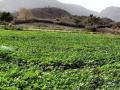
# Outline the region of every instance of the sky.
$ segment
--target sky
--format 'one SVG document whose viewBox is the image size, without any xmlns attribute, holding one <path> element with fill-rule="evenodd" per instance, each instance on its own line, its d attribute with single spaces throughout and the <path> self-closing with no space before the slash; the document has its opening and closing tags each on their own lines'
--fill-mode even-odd
<svg viewBox="0 0 120 90">
<path fill-rule="evenodd" d="M 120 0 L 57 0 L 65 3 L 68 3 L 80 5 L 85 7 L 85 8 L 99 12 L 106 8 L 111 6 L 115 6 L 120 7 Z"/>
</svg>

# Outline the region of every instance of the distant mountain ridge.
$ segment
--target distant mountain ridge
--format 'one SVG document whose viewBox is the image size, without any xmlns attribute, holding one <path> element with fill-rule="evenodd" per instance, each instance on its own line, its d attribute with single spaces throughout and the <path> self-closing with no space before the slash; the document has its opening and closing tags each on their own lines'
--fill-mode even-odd
<svg viewBox="0 0 120 90">
<path fill-rule="evenodd" d="M 58 8 L 63 9 L 72 14 L 73 15 L 88 16 L 91 14 L 96 15 L 101 17 L 105 17 L 110 18 L 116 21 L 120 21 L 120 8 L 118 7 L 109 7 L 105 9 L 101 12 L 100 13 L 93 11 L 90 10 L 83 7 L 79 5 L 69 4 L 62 3 L 56 0 L 4 0 L 0 1 L 0 11 L 10 11 L 12 12 L 17 11 L 21 8 L 28 8 L 32 9 L 37 8 L 54 7 Z"/>
<path fill-rule="evenodd" d="M 74 15 L 84 15 L 89 16 L 87 15 L 92 14 L 96 15 L 97 13 L 93 11 L 87 9 L 81 6 L 72 4 L 65 4 L 60 2 L 56 0 L 4 0 L 0 2 L 0 10 L 5 11 L 3 10 L 7 11 L 5 10 L 10 11 L 15 11 L 21 8 L 38 8 L 51 7 L 55 7 L 63 9 L 69 12 Z"/>
<path fill-rule="evenodd" d="M 112 7 L 107 7 L 107 8 L 101 11 L 100 16 L 105 17 L 111 18 L 112 19 L 116 21 L 120 21 L 120 7 L 116 7 L 110 6 Z"/>
</svg>

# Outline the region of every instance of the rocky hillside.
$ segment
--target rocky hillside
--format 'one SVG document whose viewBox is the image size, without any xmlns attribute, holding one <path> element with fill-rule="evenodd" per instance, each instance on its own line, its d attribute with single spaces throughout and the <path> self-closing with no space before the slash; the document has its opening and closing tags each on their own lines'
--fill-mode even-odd
<svg viewBox="0 0 120 90">
<path fill-rule="evenodd" d="M 72 15 L 66 11 L 62 9 L 51 7 L 52 8 L 48 7 L 50 8 L 35 8 L 31 10 L 32 14 L 33 17 L 40 18 L 51 18 L 49 19 L 59 18 L 67 16 L 68 16 Z"/>
</svg>

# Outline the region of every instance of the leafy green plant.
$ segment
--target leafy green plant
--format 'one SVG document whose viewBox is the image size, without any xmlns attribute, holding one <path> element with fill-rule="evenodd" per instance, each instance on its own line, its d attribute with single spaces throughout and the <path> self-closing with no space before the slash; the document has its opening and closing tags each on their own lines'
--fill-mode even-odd
<svg viewBox="0 0 120 90">
<path fill-rule="evenodd" d="M 120 78 L 119 80 L 120 72 L 120 52 L 120 43 L 119 36 L 111 35 L 93 34 L 81 32 L 82 33 L 63 32 L 65 33 L 57 32 L 53 32 L 23 31 L 19 32 L 14 30 L 8 31 L 2 30 L 0 34 L 0 89 L 2 90 L 6 89 L 11 90 L 31 90 L 29 89 L 35 90 L 39 90 L 43 89 L 44 90 L 48 89 L 53 90 L 86 90 L 103 89 L 107 90 L 111 89 L 114 90 L 119 90 L 120 88 L 120 82 L 119 84 Z"/>
</svg>

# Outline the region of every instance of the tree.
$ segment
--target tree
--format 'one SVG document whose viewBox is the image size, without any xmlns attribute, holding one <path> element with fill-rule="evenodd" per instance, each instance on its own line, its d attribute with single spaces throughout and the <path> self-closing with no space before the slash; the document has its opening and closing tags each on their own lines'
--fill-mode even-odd
<svg viewBox="0 0 120 90">
<path fill-rule="evenodd" d="M 21 8 L 18 14 L 18 15 L 17 19 L 22 20 L 27 20 L 31 18 L 31 11 L 25 8 Z"/>
<path fill-rule="evenodd" d="M 89 17 L 91 17 L 91 18 L 95 16 L 92 14 L 91 13 Z"/>
<path fill-rule="evenodd" d="M 86 18 L 85 22 L 87 26 L 88 25 L 90 26 L 97 25 L 99 23 L 100 19 L 99 17 L 93 16 L 93 14 L 90 14 L 90 16 Z"/>
<path fill-rule="evenodd" d="M 13 20 L 14 19 L 13 15 L 9 12 L 2 12 L 0 15 L 0 21 L 9 22 Z"/>
<path fill-rule="evenodd" d="M 75 21 L 73 22 L 77 25 L 79 25 L 80 21 L 79 19 L 74 19 Z"/>
</svg>

